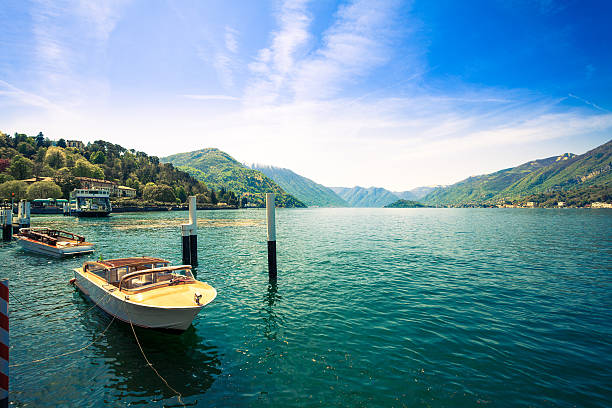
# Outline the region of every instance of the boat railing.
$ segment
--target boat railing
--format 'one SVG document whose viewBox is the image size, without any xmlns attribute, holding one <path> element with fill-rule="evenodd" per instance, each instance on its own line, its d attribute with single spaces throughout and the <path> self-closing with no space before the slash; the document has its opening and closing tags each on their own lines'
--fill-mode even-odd
<svg viewBox="0 0 612 408">
<path fill-rule="evenodd" d="M 24 228 L 20 229 L 20 235 L 31 239 L 52 245 L 56 245 L 59 238 L 69 239 L 75 241 L 79 243 L 85 242 L 85 237 L 65 231 L 46 228 L 44 227 L 40 227 L 38 228 Z"/>
<path fill-rule="evenodd" d="M 189 283 L 195 281 L 192 273 L 191 272 L 191 265 L 181 265 L 177 266 L 170 266 L 137 271 L 126 274 L 120 280 L 118 286 L 119 290 L 137 291 L 142 290 L 146 290 L 157 286 L 178 284 L 183 283 Z M 144 279 L 143 281 L 141 278 L 135 287 L 133 280 L 147 275 L 150 275 L 150 280 Z M 182 272 L 185 274 L 177 274 L 177 272 Z"/>
</svg>

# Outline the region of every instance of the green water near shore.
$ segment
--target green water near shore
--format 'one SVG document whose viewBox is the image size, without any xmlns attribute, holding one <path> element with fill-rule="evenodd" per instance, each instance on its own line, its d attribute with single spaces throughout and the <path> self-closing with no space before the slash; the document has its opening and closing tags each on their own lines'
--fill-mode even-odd
<svg viewBox="0 0 612 408">
<path fill-rule="evenodd" d="M 187 333 L 175 335 L 140 330 L 136 332 L 149 359 L 189 406 L 595 406 L 606 407 L 612 399 L 612 210 L 398 209 L 278 209 L 277 218 L 279 279 L 277 287 L 268 286 L 264 210 L 199 211 L 199 278 L 217 288 L 219 297 L 198 316 Z M 74 269 L 88 259 L 155 255 L 181 264 L 180 224 L 187 219 L 187 212 L 117 214 L 105 219 L 80 219 L 58 216 L 34 216 L 32 226 L 50 226 L 82 234 L 97 245 L 97 252 L 87 257 L 58 260 L 24 252 L 14 243 L 0 245 L 0 257 L 4 276 L 10 279 L 11 364 L 24 364 L 10 369 L 11 402 L 18 406 L 180 406 L 175 396 L 146 365 L 128 325 L 114 321 L 103 338 L 82 352 L 31 365 L 30 361 L 75 350 L 93 342 L 111 321 L 67 283 Z"/>
</svg>

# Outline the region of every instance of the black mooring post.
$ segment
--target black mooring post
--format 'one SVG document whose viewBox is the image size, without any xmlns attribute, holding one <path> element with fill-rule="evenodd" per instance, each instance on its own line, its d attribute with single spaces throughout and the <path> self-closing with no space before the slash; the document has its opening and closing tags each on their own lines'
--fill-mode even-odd
<svg viewBox="0 0 612 408">
<path fill-rule="evenodd" d="M 195 266 L 199 265 L 198 264 L 197 249 L 197 235 L 195 234 L 190 236 L 190 265 Z"/>
<path fill-rule="evenodd" d="M 272 283 L 276 283 L 277 279 L 277 270 L 276 247 L 275 213 L 275 195 L 272 193 L 266 193 L 267 232 L 268 244 L 268 260 L 269 282 Z"/>
<path fill-rule="evenodd" d="M 276 282 L 277 278 L 277 271 L 276 248 L 276 241 L 268 241 L 268 259 L 269 279 L 270 283 Z"/>
<path fill-rule="evenodd" d="M 182 252 L 183 264 L 188 265 L 197 266 L 198 262 L 197 257 L 197 233 L 196 196 L 189 196 L 189 224 L 182 224 Z"/>
<path fill-rule="evenodd" d="M 13 230 L 12 221 L 12 209 L 10 210 L 3 210 L 2 224 L 3 234 L 3 240 L 6 241 L 11 241 L 12 239 Z"/>
<path fill-rule="evenodd" d="M 189 265 L 191 261 L 190 256 L 190 236 L 188 235 L 183 235 L 182 238 L 182 263 L 185 265 Z"/>
</svg>

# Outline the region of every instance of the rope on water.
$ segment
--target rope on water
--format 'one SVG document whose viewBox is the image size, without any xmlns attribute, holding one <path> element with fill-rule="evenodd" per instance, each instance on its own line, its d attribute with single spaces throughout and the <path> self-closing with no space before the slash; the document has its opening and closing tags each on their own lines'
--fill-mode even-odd
<svg viewBox="0 0 612 408">
<path fill-rule="evenodd" d="M 126 306 L 125 307 L 126 303 L 124 301 L 124 307 L 133 333 L 137 344 L 139 348 L 141 353 L 147 364 L 154 372 L 172 392 L 174 392 L 176 396 L 179 403 L 184 407 L 186 406 L 182 399 L 182 394 L 176 390 L 171 386 L 169 384 L 164 377 L 162 377 L 156 369 L 148 359 L 140 343 L 135 331 L 133 323 Z"/>
<path fill-rule="evenodd" d="M 93 302 L 93 305 L 86 310 L 74 316 L 62 317 L 58 317 L 53 320 L 70 320 L 85 314 L 90 311 L 98 305 L 96 302 Z M 53 317 L 57 314 L 55 313 L 49 313 L 45 314 L 38 312 L 29 317 L 35 317 L 39 316 L 44 318 Z M 15 296 L 13 292 L 9 292 L 9 295 L 13 297 L 13 299 L 17 300 L 21 305 L 25 307 L 30 307 L 26 303 L 21 300 L 16 296 Z M 101 302 L 108 299 L 111 294 L 109 290 L 106 294 L 105 298 L 103 298 Z"/>
<path fill-rule="evenodd" d="M 113 317 L 110 323 L 106 327 L 102 333 L 93 341 L 85 346 L 73 351 L 68 352 L 53 356 L 35 360 L 24 363 L 16 364 L 9 365 L 9 367 L 18 367 L 33 364 L 39 363 L 54 359 L 68 355 L 77 353 L 84 350 L 88 348 L 102 338 L 106 332 L 110 327 L 114 321 L 116 317 Z"/>
</svg>

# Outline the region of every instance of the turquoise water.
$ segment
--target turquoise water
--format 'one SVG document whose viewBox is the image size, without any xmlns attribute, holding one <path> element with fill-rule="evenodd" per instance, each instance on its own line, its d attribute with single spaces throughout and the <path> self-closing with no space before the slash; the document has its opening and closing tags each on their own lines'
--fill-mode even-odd
<svg viewBox="0 0 612 408">
<path fill-rule="evenodd" d="M 138 337 L 151 363 L 189 406 L 422 406 L 434 407 L 509 406 L 609 406 L 612 394 L 612 212 L 608 210 L 450 209 L 277 209 L 279 281 L 276 288 L 267 283 L 266 238 L 263 210 L 225 211 L 200 211 L 198 278 L 215 286 L 219 294 L 182 336 L 137 330 Z M 11 364 L 24 364 L 10 369 L 11 401 L 17 406 L 181 406 L 176 397 L 144 362 L 129 325 L 113 322 L 101 340 L 81 352 L 39 363 L 28 362 L 80 349 L 95 340 L 111 321 L 70 286 L 71 270 L 87 259 L 147 255 L 162 256 L 176 264 L 181 263 L 180 224 L 188 218 L 185 212 L 118 214 L 106 219 L 80 219 L 58 216 L 36 216 L 32 226 L 52 226 L 82 234 L 97 244 L 98 252 L 88 257 L 59 260 L 24 253 L 15 243 L 0 245 L 3 275 L 11 280 Z"/>
</svg>

